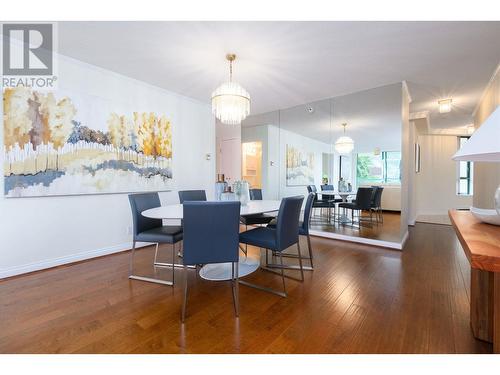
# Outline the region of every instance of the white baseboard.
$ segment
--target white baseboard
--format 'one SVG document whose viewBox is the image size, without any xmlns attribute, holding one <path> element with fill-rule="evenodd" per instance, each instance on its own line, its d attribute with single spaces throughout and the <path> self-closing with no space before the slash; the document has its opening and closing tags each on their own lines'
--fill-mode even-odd
<svg viewBox="0 0 500 375">
<path fill-rule="evenodd" d="M 111 246 L 73 254 L 67 256 L 49 259 L 17 266 L 0 269 L 0 279 L 45 269 L 89 259 L 97 257 L 111 254 L 131 249 L 133 243 L 129 242 Z M 137 243 L 136 247 L 150 246 L 150 243 Z"/>
<path fill-rule="evenodd" d="M 312 230 L 311 229 L 310 234 L 314 236 L 327 238 L 356 243 L 371 245 L 393 249 L 402 250 L 404 244 L 408 237 L 408 232 L 404 235 L 403 239 L 401 243 L 395 242 L 385 241 L 360 237 L 356 237 L 335 233 Z"/>
</svg>

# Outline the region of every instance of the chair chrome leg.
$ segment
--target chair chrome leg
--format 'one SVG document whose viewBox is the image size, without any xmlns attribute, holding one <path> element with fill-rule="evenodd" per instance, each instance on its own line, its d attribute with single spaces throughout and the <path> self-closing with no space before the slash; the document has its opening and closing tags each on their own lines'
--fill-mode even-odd
<svg viewBox="0 0 500 375">
<path fill-rule="evenodd" d="M 180 241 L 180 246 L 179 250 L 177 254 L 177 256 L 181 258 L 183 257 L 182 248 L 183 241 Z"/>
<path fill-rule="evenodd" d="M 286 297 L 287 295 L 285 281 L 284 273 L 283 262 L 283 258 L 280 251 L 279 253 L 281 266 L 282 266 L 281 271 L 282 280 L 283 284 L 283 292 Z"/>
<path fill-rule="evenodd" d="M 133 265 L 135 252 L 136 246 L 136 242 L 134 239 L 131 252 L 129 264 L 129 277 L 133 275 Z"/>
<path fill-rule="evenodd" d="M 301 281 L 304 281 L 304 273 L 301 254 L 300 247 L 300 237 L 299 240 L 297 243 L 297 248 L 299 257 L 299 261 L 301 276 Z"/>
<path fill-rule="evenodd" d="M 175 264 L 175 253 L 176 255 L 175 247 L 175 243 L 173 243 L 172 246 L 172 264 Z M 172 284 L 174 284 L 175 274 L 175 267 L 176 266 L 172 267 Z"/>
<path fill-rule="evenodd" d="M 308 233 L 307 237 L 307 241 L 308 245 L 309 256 L 311 268 L 313 268 L 313 256 L 311 243 L 310 236 Z"/>
<path fill-rule="evenodd" d="M 174 280 L 170 281 L 154 278 L 135 275 L 134 276 L 133 269 L 134 259 L 136 247 L 136 243 L 134 240 L 131 252 L 129 267 L 129 279 L 130 279 L 149 282 L 166 285 L 173 286 L 173 281 Z M 154 266 L 162 266 L 162 263 L 153 263 Z"/>
<path fill-rule="evenodd" d="M 184 278 L 184 291 L 183 296 L 184 294 L 182 307 L 181 320 L 183 324 L 185 320 L 186 305 L 187 303 L 188 281 L 188 276 L 187 267 L 184 267 L 184 272 L 183 270 Z"/>
<path fill-rule="evenodd" d="M 232 277 L 231 281 L 232 287 L 233 301 L 235 312 L 236 317 L 239 317 L 239 289 L 238 262 L 234 263 L 232 263 Z"/>
<path fill-rule="evenodd" d="M 157 263 L 157 257 L 158 253 L 159 243 L 156 243 L 155 252 L 154 260 L 154 264 Z"/>
</svg>

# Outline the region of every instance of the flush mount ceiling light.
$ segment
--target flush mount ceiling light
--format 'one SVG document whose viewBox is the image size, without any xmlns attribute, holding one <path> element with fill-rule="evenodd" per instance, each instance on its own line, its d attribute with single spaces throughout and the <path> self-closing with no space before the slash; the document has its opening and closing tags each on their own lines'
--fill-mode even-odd
<svg viewBox="0 0 500 375">
<path fill-rule="evenodd" d="M 346 136 L 345 137 L 345 132 L 347 124 L 348 123 L 344 123 L 342 124 L 343 128 L 344 136 L 340 136 L 335 143 L 335 149 L 338 153 L 342 155 L 348 154 L 353 151 L 354 146 L 354 142 L 350 137 Z"/>
<path fill-rule="evenodd" d="M 237 83 L 232 81 L 232 66 L 233 62 L 236 58 L 236 54 L 227 54 L 226 58 L 229 62 L 229 67 L 230 71 L 229 82 L 222 83 L 212 94 L 212 111 L 216 118 L 225 124 L 236 125 L 240 124 L 250 113 L 250 95 L 242 86 Z"/>
<path fill-rule="evenodd" d="M 439 112 L 442 113 L 448 113 L 451 111 L 452 103 L 452 99 L 444 99 L 438 101 L 439 108 Z"/>
</svg>

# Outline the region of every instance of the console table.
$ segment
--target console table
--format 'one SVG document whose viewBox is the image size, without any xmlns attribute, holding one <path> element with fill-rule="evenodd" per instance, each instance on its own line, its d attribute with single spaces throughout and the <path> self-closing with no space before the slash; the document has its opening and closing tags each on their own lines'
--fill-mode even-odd
<svg viewBox="0 0 500 375">
<path fill-rule="evenodd" d="M 471 266 L 470 322 L 473 334 L 476 338 L 493 343 L 493 353 L 500 353 L 500 226 L 482 223 L 468 211 L 449 210 L 449 217 Z"/>
</svg>

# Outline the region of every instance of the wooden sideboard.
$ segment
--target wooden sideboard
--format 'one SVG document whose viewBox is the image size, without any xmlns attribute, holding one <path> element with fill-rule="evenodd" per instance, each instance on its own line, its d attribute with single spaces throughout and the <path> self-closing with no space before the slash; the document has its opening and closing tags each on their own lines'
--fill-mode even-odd
<svg viewBox="0 0 500 375">
<path fill-rule="evenodd" d="M 470 322 L 473 333 L 476 338 L 493 343 L 493 353 L 500 353 L 500 226 L 482 223 L 468 211 L 449 210 L 449 215 L 453 226 L 471 266 Z"/>
</svg>

